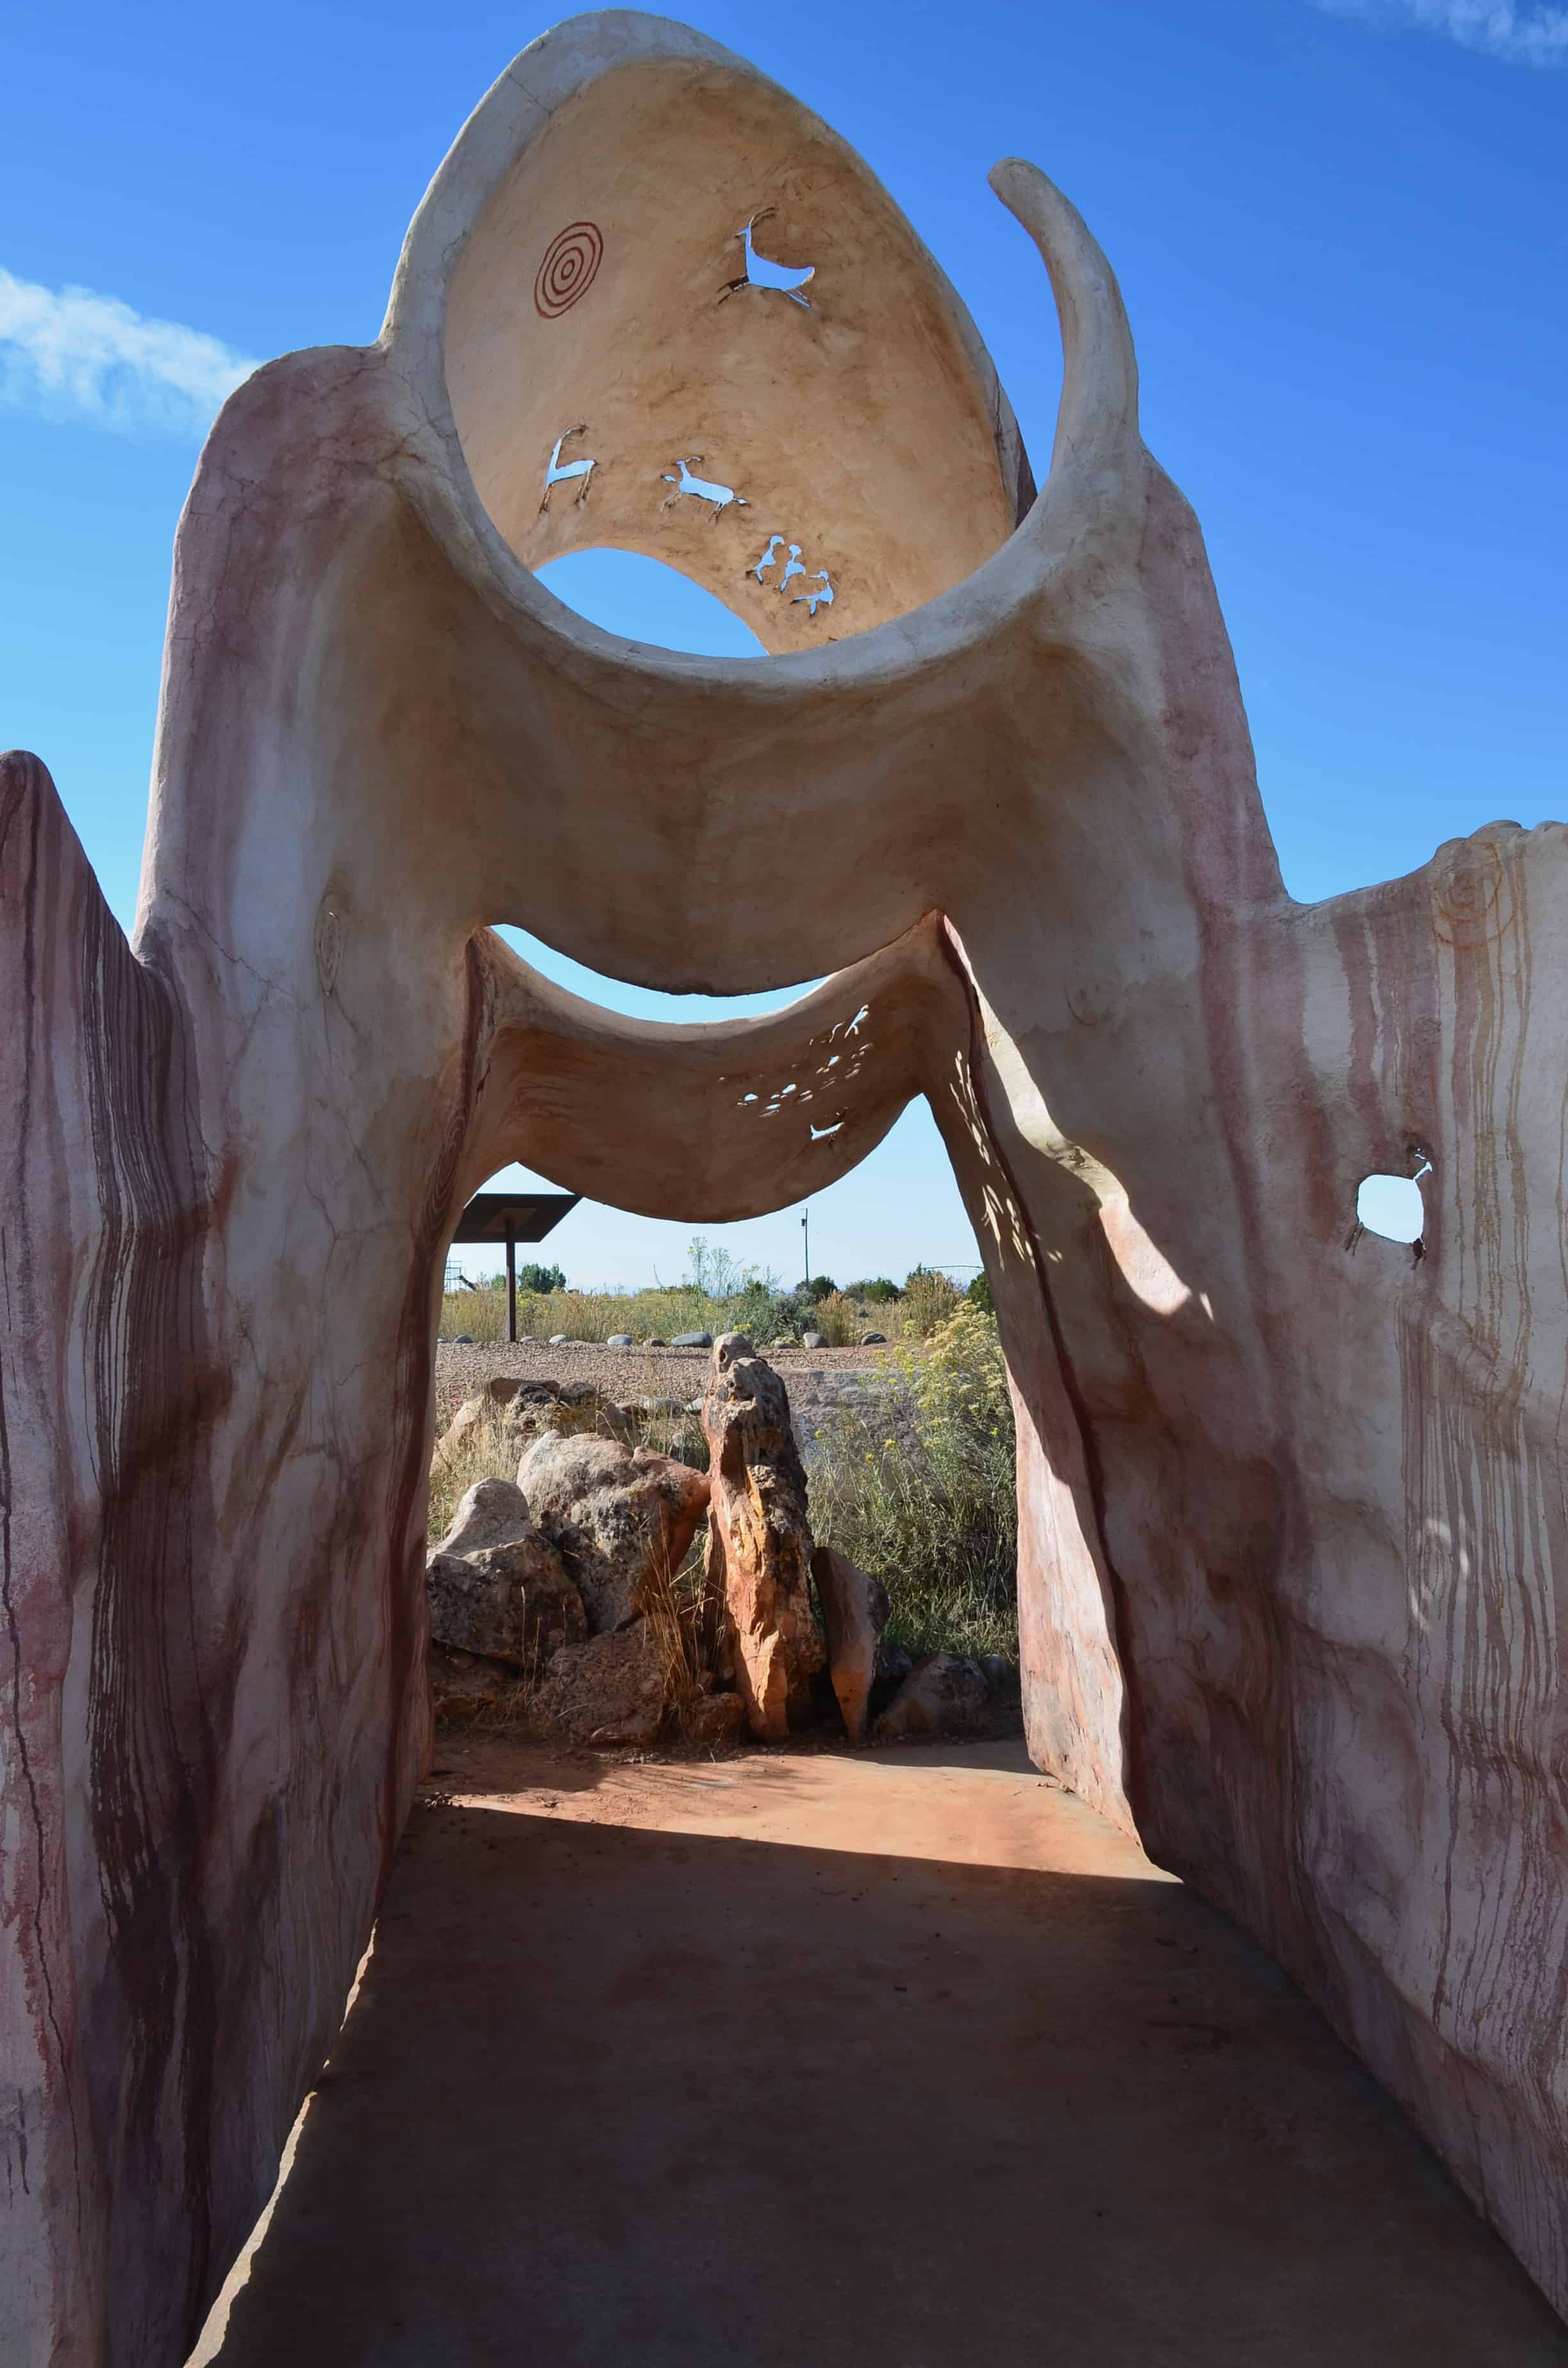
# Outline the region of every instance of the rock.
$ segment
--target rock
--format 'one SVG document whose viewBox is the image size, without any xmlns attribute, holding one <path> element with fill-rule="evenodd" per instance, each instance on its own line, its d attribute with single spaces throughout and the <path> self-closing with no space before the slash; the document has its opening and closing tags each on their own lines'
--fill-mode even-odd
<svg viewBox="0 0 1568 2368">
<path fill-rule="evenodd" d="M 634 1344 L 631 1335 L 624 1333 L 618 1333 L 607 1337 L 606 1347 L 631 1349 Z"/>
<path fill-rule="evenodd" d="M 512 1671 L 500 1663 L 432 1644 L 429 1659 L 431 1706 L 435 1717 L 459 1719 L 472 1716 L 493 1704 L 517 1682 Z"/>
<path fill-rule="evenodd" d="M 570 1337 L 563 1334 L 559 1334 L 549 1337 L 549 1345 L 555 1346 L 570 1345 Z"/>
<path fill-rule="evenodd" d="M 891 1740 L 905 1735 L 958 1733 L 974 1723 L 985 1711 L 988 1691 L 985 1674 L 975 1661 L 938 1652 L 917 1662 L 885 1712 L 878 1718 L 874 1731 L 877 1740 Z"/>
<path fill-rule="evenodd" d="M 801 1347 L 805 1349 L 821 1349 L 828 1345 L 825 1335 L 816 1330 L 807 1330 L 801 1335 Z"/>
<path fill-rule="evenodd" d="M 662 1349 L 670 1345 L 663 1338 L 653 1335 L 648 1338 L 643 1345 L 649 1349 Z"/>
<path fill-rule="evenodd" d="M 811 1566 L 826 1632 L 829 1673 L 849 1741 L 857 1745 L 864 1740 L 871 1690 L 877 1675 L 880 1645 L 890 1612 L 886 1588 L 831 1546 L 818 1546 L 812 1554 Z"/>
<path fill-rule="evenodd" d="M 462 1403 L 437 1444 L 436 1454 L 441 1456 L 453 1456 L 476 1429 L 497 1425 L 523 1385 L 512 1376 L 496 1376 L 486 1382 L 479 1393 Z"/>
<path fill-rule="evenodd" d="M 727 1333 L 715 1347 L 702 1415 L 711 1463 L 708 1582 L 722 1597 L 751 1732 L 760 1739 L 782 1741 L 788 1735 L 792 1702 L 799 1717 L 809 1711 L 810 1679 L 827 1658 L 811 1603 L 809 1578 L 812 1551 L 804 1475 L 793 1435 L 785 1384 L 742 1333 Z"/>
<path fill-rule="evenodd" d="M 560 1646 L 585 1640 L 589 1629 L 581 1597 L 566 1572 L 560 1553 L 535 1529 L 523 1536 L 463 1555 L 439 1550 L 427 1559 L 426 1578 L 432 1641 L 448 1648 L 482 1656 L 524 1672 L 537 1671 Z"/>
<path fill-rule="evenodd" d="M 527 1536 L 534 1527 L 527 1497 L 513 1482 L 493 1477 L 472 1486 L 460 1501 L 450 1527 L 432 1552 L 443 1554 L 464 1556 Z"/>
<path fill-rule="evenodd" d="M 709 1348 L 712 1346 L 712 1335 L 706 1330 L 680 1333 L 673 1336 L 670 1344 L 675 1349 L 692 1348 Z"/>
<path fill-rule="evenodd" d="M 553 1656 L 546 1679 L 530 1703 L 531 1714 L 541 1723 L 555 1726 L 581 1743 L 646 1744 L 656 1739 L 664 1711 L 664 1678 L 644 1622 L 639 1620 L 621 1629 L 563 1647 Z"/>
<path fill-rule="evenodd" d="M 643 1609 L 648 1586 L 676 1569 L 709 1504 L 708 1475 L 644 1447 L 632 1450 L 620 1440 L 546 1434 L 534 1443 L 521 1460 L 517 1476 L 540 1529 L 556 1546 L 585 1602 L 590 1628 L 597 1633 L 615 1629 Z"/>
<path fill-rule="evenodd" d="M 706 1748 L 725 1748 L 736 1745 L 747 1725 L 747 1708 L 744 1696 L 734 1691 L 693 1697 L 682 1713 L 682 1725 L 687 1741 Z"/>
<path fill-rule="evenodd" d="M 869 1330 L 861 1335 L 860 1346 L 885 1345 L 887 1337 L 876 1330 Z"/>
<path fill-rule="evenodd" d="M 452 1345 L 473 1345 L 472 1336 L 465 1334 L 455 1335 Z"/>
</svg>

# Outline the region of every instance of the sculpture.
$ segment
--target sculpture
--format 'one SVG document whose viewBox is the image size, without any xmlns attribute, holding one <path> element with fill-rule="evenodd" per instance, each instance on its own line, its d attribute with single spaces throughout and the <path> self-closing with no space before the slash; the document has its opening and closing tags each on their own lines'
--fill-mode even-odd
<svg viewBox="0 0 1568 2368">
<path fill-rule="evenodd" d="M 1568 2298 L 1560 1987 L 1567 1938 L 1560 1761 L 1563 1215 L 1561 1064 L 1568 918 L 1565 832 L 1492 824 L 1403 881 L 1306 909 L 1285 896 L 1258 799 L 1244 710 L 1195 518 L 1141 443 L 1131 343 L 1112 273 L 1069 203 L 1028 164 L 992 176 L 1047 264 L 1062 320 L 1065 373 L 1053 460 L 1038 500 L 1006 399 L 962 306 L 866 169 L 816 119 L 702 37 L 620 12 L 565 24 L 524 52 L 468 123 L 414 222 L 380 341 L 275 362 L 231 399 L 204 451 L 180 531 L 142 892 L 133 948 L 113 924 L 43 767 L 17 757 L 0 778 L 5 1154 L 0 1397 L 6 1839 L 0 1959 L 9 2196 L 4 2284 L 17 2361 L 177 2362 L 268 2188 L 296 2102 L 328 2048 L 426 1748 L 423 1539 L 432 1349 L 444 1249 L 468 1194 L 507 1159 L 641 1211 L 719 1222 L 801 1198 L 862 1157 L 915 1093 L 929 1096 L 985 1248 L 1018 1415 L 1025 1699 L 1034 1754 L 1265 1941 L 1396 2094 L 1560 2305 Z M 736 604 L 783 664 L 717 663 L 625 645 L 568 614 L 529 570 L 587 535 L 665 557 Z M 693 501 L 660 509 L 659 472 L 689 444 L 744 454 L 751 499 L 830 569 L 839 602 L 823 620 L 755 580 Z M 534 977 L 488 930 L 503 919 L 648 986 L 742 992 L 835 974 L 787 1011 L 714 1029 L 613 1019 Z M 814 257 L 811 305 L 713 302 L 735 222 L 789 196 L 787 252 Z M 1429 1161 L 1424 1254 L 1351 1233 L 1361 1178 Z M 591 392 L 595 500 L 537 512 L 544 455 Z"/>
</svg>

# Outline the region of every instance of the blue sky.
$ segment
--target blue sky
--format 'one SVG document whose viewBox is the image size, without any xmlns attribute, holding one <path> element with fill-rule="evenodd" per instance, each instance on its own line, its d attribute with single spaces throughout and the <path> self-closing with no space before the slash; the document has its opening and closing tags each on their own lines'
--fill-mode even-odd
<svg viewBox="0 0 1568 2368">
<path fill-rule="evenodd" d="M 1528 824 L 1567 814 L 1568 9 L 1480 0 L 1097 0 L 1094 7 L 973 0 L 963 8 L 695 6 L 687 17 L 784 82 L 862 150 L 961 290 L 996 359 L 1040 468 L 1049 454 L 1058 373 L 1056 334 L 1042 274 L 983 180 L 996 156 L 1020 152 L 1042 165 L 1081 207 L 1120 276 L 1141 355 L 1145 436 L 1201 516 L 1257 743 L 1262 790 L 1292 892 L 1313 898 L 1414 868 L 1445 839 L 1502 816 Z M 294 347 L 373 337 L 406 222 L 461 120 L 510 57 L 551 17 L 479 1 L 434 16 L 403 1 L 237 10 L 53 4 L 0 9 L 8 164 L 0 232 L 0 736 L 46 759 L 116 909 L 129 922 L 134 901 L 173 531 L 205 426 L 236 369 Z M 812 1204 L 812 1266 L 846 1276 L 977 1255 L 928 1120 L 912 1112 L 870 1163 Z M 720 647 L 710 604 L 588 562 L 557 589 L 639 638 Z M 678 1269 L 687 1232 L 583 1208 L 555 1239 L 573 1281 L 599 1283 Z M 762 1265 L 796 1269 L 798 1212 L 722 1235 Z M 603 985 L 539 949 L 536 958 L 577 989 L 657 1017 L 662 999 Z"/>
</svg>

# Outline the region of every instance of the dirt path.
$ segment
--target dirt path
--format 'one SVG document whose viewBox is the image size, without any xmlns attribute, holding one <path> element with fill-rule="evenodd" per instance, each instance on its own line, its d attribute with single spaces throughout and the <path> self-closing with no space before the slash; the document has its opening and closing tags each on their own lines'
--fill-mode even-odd
<svg viewBox="0 0 1568 2368">
<path fill-rule="evenodd" d="M 300 2134 L 296 2159 L 227 2325 L 196 2357 L 243 2368 L 1528 2368 L 1568 2362 L 1568 2334 L 1384 2098 L 1275 1970 L 1219 1918 L 1005 1745 L 864 1756 L 779 1752 L 709 1764 L 619 1766 L 482 1743 L 446 1751 L 395 1873 L 355 2008 Z"/>
</svg>

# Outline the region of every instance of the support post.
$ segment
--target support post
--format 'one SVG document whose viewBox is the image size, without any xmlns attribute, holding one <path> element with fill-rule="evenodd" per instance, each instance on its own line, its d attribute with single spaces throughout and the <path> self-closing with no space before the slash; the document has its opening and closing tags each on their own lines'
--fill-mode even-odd
<svg viewBox="0 0 1568 2368">
<path fill-rule="evenodd" d="M 515 1249 L 516 1246 L 516 1228 L 514 1220 L 509 1216 L 506 1221 L 506 1233 L 508 1318 L 508 1343 L 515 1344 L 517 1340 L 517 1301 Z"/>
</svg>

